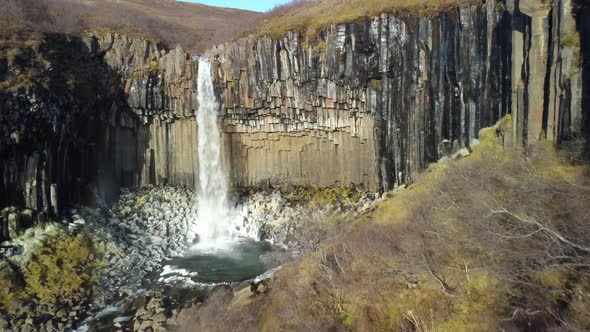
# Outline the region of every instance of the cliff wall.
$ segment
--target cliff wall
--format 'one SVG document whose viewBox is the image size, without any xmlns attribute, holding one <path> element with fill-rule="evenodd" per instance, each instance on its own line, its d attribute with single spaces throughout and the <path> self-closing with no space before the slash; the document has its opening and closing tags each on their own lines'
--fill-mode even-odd
<svg viewBox="0 0 590 332">
<path fill-rule="evenodd" d="M 118 145 L 122 149 L 126 149 L 123 155 L 137 155 L 123 167 L 135 173 L 131 187 L 143 186 L 149 184 L 160 185 L 171 184 L 187 186 L 193 188 L 196 182 L 197 158 L 196 140 L 197 130 L 195 116 L 197 107 L 196 88 L 197 63 L 179 47 L 170 51 L 166 51 L 153 41 L 129 37 L 125 35 L 109 33 L 105 34 L 91 34 L 86 37 L 96 53 L 100 54 L 106 64 L 119 74 L 121 82 L 120 87 L 124 90 L 129 108 L 137 116 L 131 133 L 123 130 L 121 140 Z"/>
<path fill-rule="evenodd" d="M 90 34 L 79 37 L 21 31 L 16 31 L 12 40 L 3 40 L 0 50 L 0 124 L 1 128 L 0 143 L 0 206 L 14 205 L 54 214 L 72 204 L 95 204 L 116 198 L 123 187 L 134 188 L 149 184 L 161 185 L 168 184 L 194 186 L 196 163 L 196 125 L 194 118 L 196 106 L 195 65 L 182 50 L 163 51 L 155 41 L 112 33 Z"/>
<path fill-rule="evenodd" d="M 213 48 L 207 55 L 215 64 L 214 74 L 222 107 L 220 115 L 227 167 L 234 185 L 245 187 L 285 182 L 322 185 L 360 184 L 370 190 L 389 190 L 400 184 L 410 183 L 428 164 L 477 142 L 480 129 L 494 124 L 507 113 L 513 114 L 512 137 L 504 137 L 506 144 L 527 144 L 543 138 L 557 142 L 584 135 L 588 118 L 583 112 L 582 101 L 587 94 L 582 69 L 588 61 L 581 46 L 587 35 L 587 9 L 569 0 L 550 2 L 535 0 L 489 1 L 478 4 L 468 4 L 426 18 L 407 13 L 386 14 L 359 22 L 330 26 L 312 40 L 296 32 L 287 32 L 281 40 L 250 37 Z M 144 159 L 148 164 L 138 184 L 191 184 L 196 182 L 196 144 L 194 115 L 197 109 L 195 78 L 197 64 L 181 50 L 151 52 L 150 48 L 106 42 L 97 37 L 101 50 L 107 50 L 105 60 L 123 76 L 130 107 L 142 120 L 150 138 Z M 146 60 L 136 62 L 123 54 L 147 54 Z"/>
<path fill-rule="evenodd" d="M 430 17 L 419 17 L 408 13 L 384 14 L 371 20 L 332 26 L 312 40 L 291 31 L 279 40 L 252 37 L 214 48 L 210 56 L 218 62 L 216 74 L 223 103 L 223 124 L 230 141 L 233 176 L 235 183 L 249 185 L 262 181 L 298 181 L 325 184 L 363 184 L 368 188 L 386 190 L 411 181 L 427 164 L 462 148 L 467 148 L 478 138 L 479 130 L 494 124 L 507 113 L 515 114 L 512 142 L 527 143 L 542 139 L 558 141 L 583 133 L 581 61 L 579 29 L 573 18 L 573 4 L 568 0 L 545 4 L 540 1 L 490 1 L 480 4 L 470 4 Z M 319 152 L 309 157 L 310 149 Z M 319 141 L 314 139 L 318 135 L 326 137 Z"/>
</svg>

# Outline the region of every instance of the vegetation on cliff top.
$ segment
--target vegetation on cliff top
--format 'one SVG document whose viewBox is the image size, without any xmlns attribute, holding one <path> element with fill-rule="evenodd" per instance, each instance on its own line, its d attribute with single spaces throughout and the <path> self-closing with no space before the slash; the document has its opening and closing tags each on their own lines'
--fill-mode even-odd
<svg viewBox="0 0 590 332">
<path fill-rule="evenodd" d="M 549 144 L 542 143 L 525 150 L 500 148 L 494 135 L 483 135 L 483 141 L 469 158 L 433 166 L 409 189 L 387 200 L 327 243 L 322 249 L 280 270 L 271 281 L 269 294 L 245 300 L 238 298 L 230 303 L 209 302 L 193 314 L 186 326 L 199 326 L 205 330 L 227 330 L 239 325 L 243 330 L 275 331 L 279 330 L 440 331 L 492 331 L 518 329 L 533 330 L 553 329 L 590 330 L 590 222 L 586 207 L 590 194 L 590 178 L 587 166 L 572 165 L 570 156 L 557 151 Z"/>
<path fill-rule="evenodd" d="M 79 33 L 87 29 L 106 28 L 110 30 L 146 35 L 160 39 L 171 47 L 181 44 L 189 52 L 201 53 L 211 46 L 231 38 L 244 30 L 254 28 L 263 17 L 262 13 L 234 9 L 214 7 L 193 3 L 162 0 L 103 0 L 99 1 L 85 0 L 0 0 L 0 28 L 4 28 L 8 25 L 18 25 L 46 32 Z"/>
<path fill-rule="evenodd" d="M 279 10 L 256 29 L 254 33 L 260 36 L 268 35 L 274 38 L 280 38 L 286 31 L 297 31 L 303 33 L 312 38 L 316 36 L 318 31 L 331 24 L 335 24 L 352 22 L 390 12 L 401 11 L 417 12 L 428 15 L 453 8 L 462 3 L 472 2 L 472 0 L 375 0 L 368 1 L 364 0 L 328 0 L 308 1 L 294 0 L 291 6 L 287 5 L 287 10 Z"/>
</svg>

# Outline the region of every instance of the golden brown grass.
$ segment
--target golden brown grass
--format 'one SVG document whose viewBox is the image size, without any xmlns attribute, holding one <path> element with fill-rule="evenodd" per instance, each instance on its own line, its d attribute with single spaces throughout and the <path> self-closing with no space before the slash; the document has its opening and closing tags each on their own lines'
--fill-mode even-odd
<svg viewBox="0 0 590 332">
<path fill-rule="evenodd" d="M 106 28 L 110 30 L 148 35 L 161 40 L 174 49 L 179 43 L 188 52 L 201 53 L 213 45 L 220 43 L 233 37 L 244 30 L 254 28 L 262 19 L 264 14 L 260 13 L 235 9 L 206 6 L 201 4 L 164 0 L 103 0 L 99 1 L 89 0 L 0 0 L 0 28 L 4 28 L 8 24 L 19 24 L 44 31 L 78 33 L 87 29 Z"/>
<path fill-rule="evenodd" d="M 425 15 L 430 15 L 453 8 L 462 3 L 473 2 L 473 0 L 322 0 L 298 7 L 288 12 L 269 18 L 254 31 L 259 36 L 267 35 L 276 38 L 280 38 L 284 32 L 291 31 L 305 32 L 309 36 L 313 36 L 320 30 L 331 24 L 347 23 L 389 12 L 400 11 L 416 12 Z"/>
</svg>

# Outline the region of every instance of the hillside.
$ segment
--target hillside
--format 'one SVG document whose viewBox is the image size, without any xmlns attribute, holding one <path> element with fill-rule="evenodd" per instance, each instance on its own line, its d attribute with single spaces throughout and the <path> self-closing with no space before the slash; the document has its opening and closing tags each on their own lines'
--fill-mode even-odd
<svg viewBox="0 0 590 332">
<path fill-rule="evenodd" d="M 259 36 L 268 35 L 279 38 L 284 32 L 293 30 L 307 33 L 308 36 L 315 36 L 318 30 L 332 24 L 353 22 L 366 17 L 372 17 L 384 13 L 399 11 L 409 11 L 430 14 L 449 9 L 462 3 L 475 2 L 471 0 L 373 0 L 369 1 L 363 0 L 320 0 L 316 1 L 294 0 L 291 4 L 285 5 L 287 10 L 278 11 L 259 26 L 252 31 Z"/>
<path fill-rule="evenodd" d="M 590 327 L 588 261 L 588 217 L 583 204 L 588 198 L 588 171 L 587 166 L 572 164 L 572 156 L 555 150 L 549 143 L 533 146 L 528 156 L 523 155 L 521 149 L 505 149 L 498 144 L 495 128 L 482 131 L 485 138 L 469 157 L 456 161 L 447 161 L 433 166 L 410 187 L 401 193 L 393 194 L 341 232 L 326 232 L 334 235 L 323 244 L 321 249 L 283 268 L 266 284 L 270 291 L 260 296 L 250 295 L 250 289 L 232 292 L 222 288 L 217 289 L 205 305 L 182 313 L 180 320 L 181 331 L 225 331 L 238 329 L 242 331 L 426 331 L 587 331 Z M 501 131 L 510 120 L 509 116 L 496 127 Z"/>
<path fill-rule="evenodd" d="M 105 28 L 112 30 L 138 33 L 148 35 L 163 40 L 170 48 L 179 44 L 192 53 L 200 53 L 212 45 L 217 44 L 229 39 L 244 30 L 253 28 L 263 17 L 262 13 L 234 9 L 214 7 L 191 3 L 179 2 L 170 0 L 8 0 L 0 0 L 0 20 L 3 25 L 25 25 L 39 30 L 75 33 L 86 29 Z"/>
</svg>

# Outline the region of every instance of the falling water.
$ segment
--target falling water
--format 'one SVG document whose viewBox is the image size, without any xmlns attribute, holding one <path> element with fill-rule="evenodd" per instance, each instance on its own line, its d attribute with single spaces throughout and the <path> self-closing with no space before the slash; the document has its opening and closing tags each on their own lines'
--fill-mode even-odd
<svg viewBox="0 0 590 332">
<path fill-rule="evenodd" d="M 211 66 L 208 61 L 200 59 L 198 69 L 198 110 L 197 114 L 198 136 L 199 179 L 197 191 L 198 195 L 198 227 L 196 232 L 199 236 L 199 247 L 218 247 L 232 238 L 230 232 L 232 221 L 231 212 L 228 205 L 228 182 L 221 163 L 221 145 L 220 132 L 217 121 L 218 110 L 220 106 L 216 98 L 214 91 Z"/>
</svg>

